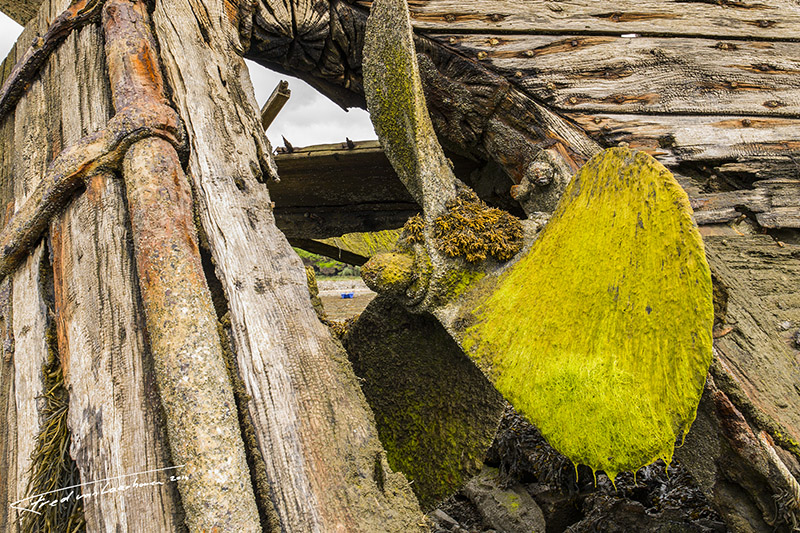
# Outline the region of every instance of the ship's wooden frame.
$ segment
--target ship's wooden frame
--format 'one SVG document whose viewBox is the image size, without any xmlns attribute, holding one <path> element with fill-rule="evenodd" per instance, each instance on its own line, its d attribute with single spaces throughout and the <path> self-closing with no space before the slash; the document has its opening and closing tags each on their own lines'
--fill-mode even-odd
<svg viewBox="0 0 800 533">
<path fill-rule="evenodd" d="M 521 204 L 513 199 L 510 188 L 531 179 L 531 164 L 546 161 L 557 176 L 572 172 L 600 148 L 622 143 L 650 153 L 672 170 L 689 195 L 704 239 L 716 289 L 715 359 L 695 425 L 678 454 L 734 531 L 788 530 L 800 511 L 800 332 L 800 7 L 792 0 L 489 1 L 413 0 L 410 4 L 426 95 L 434 125 L 460 176 L 486 200 L 521 215 L 550 207 L 545 186 Z M 287 487 L 274 500 L 282 527 L 297 531 L 323 527 L 336 505 L 314 491 L 333 482 L 338 465 L 303 482 L 305 469 L 289 451 L 330 445 L 304 425 L 296 436 L 279 434 L 276 417 L 315 401 L 316 386 L 333 391 L 354 386 L 335 372 L 311 379 L 305 392 L 276 374 L 254 386 L 264 363 L 314 369 L 336 350 L 326 328 L 312 325 L 313 311 L 297 308 L 305 289 L 272 218 L 290 239 L 314 239 L 398 227 L 417 208 L 374 143 L 308 148 L 270 157 L 242 61 L 241 56 L 305 79 L 342 106 L 362 106 L 361 47 L 369 3 L 338 0 L 158 0 L 151 5 L 154 29 L 172 102 L 188 129 L 190 154 L 183 154 L 193 187 L 209 283 L 225 296 L 240 373 L 250 398 L 249 416 L 260 449 L 275 452 L 269 483 Z M 123 475 L 138 467 L 163 468 L 170 465 L 161 411 L 150 370 L 121 182 L 100 174 L 50 224 L 48 234 L 0 289 L 0 467 L 0 502 L 23 499 L 39 422 L 42 362 L 48 357 L 48 325 L 54 323 L 70 396 L 71 451 L 85 480 Z M 112 114 L 99 25 L 94 20 L 70 32 L 26 84 L 16 107 L 0 121 L 0 201 L 9 219 L 63 148 L 105 125 Z M 182 528 L 182 506 L 173 486 L 139 497 L 86 501 L 87 530 L 172 531 Z M 65 0 L 1 1 L 0 9 L 27 27 L 3 65 L 2 80 L 68 5 Z M 18 531 L 17 512 L 6 505 L 0 510 L 0 530 Z M 341 393 L 336 401 L 362 409 L 359 397 Z M 270 256 L 279 267 L 264 268 L 261 258 Z M 307 509 L 293 508 L 314 493 Z M 269 180 L 277 167 L 281 183 Z M 281 326 L 294 321 L 307 329 Z M 206 116 L 220 119 L 211 128 Z"/>
</svg>

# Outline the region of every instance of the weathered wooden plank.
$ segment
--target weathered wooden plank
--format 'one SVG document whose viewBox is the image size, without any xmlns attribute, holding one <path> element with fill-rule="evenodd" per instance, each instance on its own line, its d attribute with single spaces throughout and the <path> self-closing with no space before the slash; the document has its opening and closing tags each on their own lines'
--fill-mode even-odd
<svg viewBox="0 0 800 533">
<path fill-rule="evenodd" d="M 769 40 L 796 40 L 800 26 L 800 14 L 791 0 L 738 1 L 726 0 L 711 2 L 700 0 L 630 0 L 616 1 L 612 0 L 559 2 L 548 0 L 529 0 L 522 2 L 487 0 L 464 2 L 457 0 L 411 0 L 410 5 L 412 23 L 417 30 L 434 31 L 445 26 L 449 29 L 470 32 L 494 33 L 500 30 L 507 32 L 561 34 L 567 33 L 668 35 L 700 36 L 741 38 L 752 37 Z M 358 5 L 369 6 L 370 2 L 362 1 Z"/>
<path fill-rule="evenodd" d="M 15 377 L 14 364 L 13 325 L 11 311 L 11 299 L 12 291 L 10 277 L 0 283 L 0 333 L 3 343 L 1 351 L 3 357 L 0 361 L 0 470 L 5 474 L 0 480 L 0 502 L 7 502 L 0 509 L 0 528 L 9 533 L 17 531 L 17 516 L 7 503 L 15 501 L 17 480 L 17 456 L 16 451 L 17 417 L 14 386 Z"/>
<path fill-rule="evenodd" d="M 11 502 L 16 495 L 17 475 L 17 455 L 16 451 L 17 419 L 14 385 L 15 375 L 13 345 L 13 325 L 11 299 L 12 292 L 11 279 L 7 278 L 0 287 L 3 298 L 2 308 L 4 337 L 3 358 L 0 364 L 0 427 L 0 471 L 6 473 L 0 481 L 0 502 Z M 13 180 L 14 132 L 15 120 L 12 114 L 0 123 L 0 207 L 3 211 L 3 226 L 13 211 L 13 199 L 14 195 Z M 17 514 L 6 504 L 0 510 L 0 529 L 12 533 L 18 531 Z M 3 78 L 10 69 L 9 65 L 17 58 L 14 46 L 2 66 Z"/>
<path fill-rule="evenodd" d="M 800 228 L 800 180 L 792 179 L 774 179 L 756 182 L 753 188 L 724 192 L 703 194 L 702 192 L 693 190 L 690 199 L 695 215 L 695 219 L 698 224 L 714 224 L 732 221 L 746 212 L 752 213 L 763 228 Z"/>
<path fill-rule="evenodd" d="M 386 175 L 396 175 L 380 147 L 379 141 L 357 141 L 351 150 L 345 143 L 297 148 L 291 153 L 277 154 L 275 158 L 281 181 L 268 186 L 275 205 L 276 215 L 284 207 L 339 206 L 361 204 L 384 203 L 388 197 L 395 203 L 401 198 L 406 205 L 415 202 L 400 181 L 386 179 Z"/>
<path fill-rule="evenodd" d="M 791 244 L 778 245 L 772 237 L 763 234 L 739 237 L 706 237 L 705 243 L 710 266 L 717 282 L 722 284 L 727 299 L 720 327 L 732 326 L 733 330 L 715 341 L 718 361 L 749 402 L 757 408 L 763 418 L 753 421 L 773 433 L 776 428 L 768 426 L 770 422 L 779 424 L 778 431 L 796 443 L 800 441 L 800 393 L 796 385 L 800 380 L 800 366 L 793 338 L 800 320 L 800 246 Z"/>
<path fill-rule="evenodd" d="M 164 471 L 171 463 L 147 346 L 130 244 L 131 238 L 122 183 L 109 173 L 93 177 L 85 190 L 51 226 L 59 351 L 66 368 L 65 377 L 71 388 L 68 422 L 72 433 L 71 452 L 85 482 L 112 478 L 111 487 L 158 481 L 164 485 L 149 485 L 84 500 L 84 513 L 89 531 L 177 531 L 181 526 L 181 509 L 175 483 L 168 482 L 169 476 L 183 474 L 177 470 Z M 105 67 L 102 32 L 95 25 L 70 35 L 54 56 L 58 68 L 52 71 L 51 97 L 59 102 L 65 146 L 106 125 L 111 109 Z M 91 494 L 98 486 L 91 484 L 83 488 L 84 494 Z"/>
<path fill-rule="evenodd" d="M 365 205 L 347 205 L 331 207 L 307 207 L 280 209 L 275 209 L 275 223 L 287 239 L 325 239 L 339 236 L 348 233 L 369 232 L 400 228 L 411 217 L 421 212 L 416 203 L 401 204 L 388 202 Z"/>
<path fill-rule="evenodd" d="M 269 154 L 244 62 L 234 55 L 236 28 L 229 28 L 222 2 L 204 2 L 209 17 L 196 18 L 194 4 L 184 0 L 168 0 L 157 3 L 152 19 L 161 46 L 162 58 L 175 103 L 186 124 L 191 147 L 189 174 L 194 186 L 197 208 L 230 309 L 236 360 L 251 402 L 246 406 L 255 428 L 258 450 L 264 458 L 273 500 L 283 529 L 290 531 L 334 531 L 339 528 L 356 531 L 415 531 L 420 513 L 405 478 L 388 470 L 371 414 L 341 347 L 319 321 L 309 302 L 306 275 L 300 260 L 274 225 L 268 192 L 256 179 L 272 168 L 259 168 L 259 152 Z"/>
<path fill-rule="evenodd" d="M 42 406 L 43 385 L 42 368 L 48 356 L 47 334 L 48 324 L 48 310 L 40 290 L 43 257 L 46 252 L 46 245 L 42 242 L 12 276 L 13 328 L 15 342 L 14 371 L 14 391 L 16 406 L 16 432 L 13 449 L 17 457 L 15 474 L 16 486 L 9 490 L 8 503 L 18 502 L 28 496 L 28 486 L 32 464 L 32 458 L 40 428 L 40 413 Z M 12 510 L 9 517 L 16 521 L 22 517 L 22 511 Z M 10 531 L 15 531 L 17 524 Z"/>
<path fill-rule="evenodd" d="M 287 102 L 291 95 L 291 91 L 289 90 L 287 81 L 281 80 L 263 106 L 261 110 L 261 122 L 264 129 L 267 130 Z"/>
<path fill-rule="evenodd" d="M 486 65 L 510 79 L 519 87 L 553 108 L 567 112 L 606 113 L 715 114 L 779 116 L 796 117 L 800 111 L 800 42 L 725 41 L 695 38 L 623 37 L 567 35 L 464 35 L 445 33 L 429 35 L 461 53 Z"/>
<path fill-rule="evenodd" d="M 48 356 L 47 334 L 48 324 L 48 310 L 42 292 L 43 263 L 47 245 L 39 244 L 12 276 L 12 304 L 13 330 L 15 341 L 14 374 L 14 390 L 16 406 L 16 432 L 13 452 L 17 455 L 15 476 L 16 486 L 8 495 L 10 503 L 22 499 L 27 495 L 32 458 L 40 428 L 40 411 L 42 407 L 43 381 L 42 368 Z M 20 206 L 41 178 L 50 160 L 48 150 L 42 148 L 50 145 L 55 132 L 50 131 L 51 120 L 43 81 L 39 79 L 32 82 L 26 95 L 19 103 L 13 118 L 14 124 L 13 153 L 11 164 L 13 181 L 10 185 L 16 206 Z M 14 510 L 8 516 L 16 521 L 22 516 L 20 511 Z M 46 14 L 39 12 L 39 18 L 43 18 Z"/>
<path fill-rule="evenodd" d="M 16 22 L 22 25 L 26 25 L 27 22 L 36 15 L 42 2 L 41 0 L 0 0 L 0 11 L 7 15 Z"/>
<path fill-rule="evenodd" d="M 686 177 L 680 180 L 690 197 L 696 222 L 701 225 L 724 223 L 734 220 L 746 211 L 754 214 L 761 225 L 767 228 L 800 228 L 800 181 L 796 180 L 797 162 L 792 152 L 775 160 L 775 146 L 787 149 L 778 142 L 756 143 L 760 134 L 765 137 L 793 135 L 800 121 L 788 119 L 753 120 L 754 127 L 740 130 L 737 143 L 726 147 L 717 145 L 714 140 L 726 137 L 735 138 L 737 132 L 727 129 L 742 121 L 731 117 L 686 117 L 688 124 L 681 124 L 679 117 L 671 117 L 667 124 L 675 128 L 671 133 L 645 121 L 649 117 L 639 117 L 639 127 L 631 129 L 647 133 L 640 137 L 624 130 L 624 126 L 617 122 L 621 139 L 634 141 L 632 147 L 652 153 L 664 164 L 679 170 L 682 163 L 697 162 L 715 166 L 710 169 L 744 188 L 720 192 L 708 192 Z M 364 148 L 351 150 L 345 146 L 327 145 L 302 148 L 291 154 L 279 154 L 276 158 L 283 180 L 270 188 L 274 190 L 276 223 L 288 238 L 302 247 L 301 240 L 335 237 L 353 231 L 377 231 L 399 227 L 417 210 L 375 141 L 359 143 Z M 312 245 L 318 253 L 334 252 L 323 245 Z M 360 215 L 368 205 L 370 220 L 361 219 Z M 469 168 L 469 162 L 464 160 L 461 172 Z M 778 124 L 776 130 L 768 129 L 768 124 Z M 587 125 L 596 123 L 583 117 Z M 692 147 L 689 142 L 703 143 Z"/>
<path fill-rule="evenodd" d="M 637 149 L 646 151 L 668 166 L 676 166 L 682 163 L 703 163 L 716 166 L 725 161 L 738 162 L 745 160 L 756 161 L 760 160 L 773 166 L 773 175 L 783 165 L 791 165 L 792 169 L 797 169 L 790 159 L 800 156 L 800 145 L 797 140 L 797 132 L 800 127 L 800 120 L 793 118 L 755 117 L 745 116 L 682 115 L 590 114 L 571 113 L 566 115 L 599 141 L 605 144 L 613 145 L 624 142 Z M 761 179 L 768 177 L 762 174 Z"/>
<path fill-rule="evenodd" d="M 347 233 L 370 231 L 399 227 L 420 210 L 397 177 L 376 140 L 355 142 L 352 150 L 345 143 L 294 149 L 292 153 L 280 153 L 275 157 L 281 181 L 269 185 L 277 227 L 289 238 L 323 238 L 334 237 Z"/>
</svg>

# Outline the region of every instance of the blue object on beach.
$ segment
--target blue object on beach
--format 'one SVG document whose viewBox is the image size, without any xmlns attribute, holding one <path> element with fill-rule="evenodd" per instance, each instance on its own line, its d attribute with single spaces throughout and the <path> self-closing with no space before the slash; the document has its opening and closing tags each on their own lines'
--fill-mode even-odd
<svg viewBox="0 0 800 533">
<path fill-rule="evenodd" d="M 347 293 L 341 293 L 341 298 L 344 299 L 352 299 L 354 295 L 354 292 L 349 292 Z"/>
</svg>

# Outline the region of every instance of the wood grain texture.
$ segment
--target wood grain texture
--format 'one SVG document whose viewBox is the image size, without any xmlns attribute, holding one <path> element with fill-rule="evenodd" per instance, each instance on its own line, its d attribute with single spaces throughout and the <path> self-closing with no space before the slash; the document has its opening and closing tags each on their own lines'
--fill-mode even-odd
<svg viewBox="0 0 800 533">
<path fill-rule="evenodd" d="M 13 328 L 15 342 L 14 373 L 14 391 L 16 419 L 16 435 L 12 437 L 17 458 L 15 475 L 16 487 L 9 489 L 8 502 L 15 502 L 28 496 L 28 486 L 32 461 L 31 457 L 35 448 L 40 426 L 40 411 L 43 405 L 40 396 L 44 393 L 43 386 L 42 367 L 47 358 L 48 352 L 46 337 L 48 325 L 48 310 L 40 292 L 40 279 L 42 262 L 47 247 L 41 243 L 12 276 Z M 8 517 L 15 521 L 21 517 L 21 511 L 11 510 Z M 14 531 L 19 524 L 15 524 L 10 531 Z"/>
<path fill-rule="evenodd" d="M 7 15 L 13 20 L 21 25 L 25 25 L 29 20 L 35 16 L 41 3 L 41 0 L 2 0 L 0 3 L 0 11 Z"/>
<path fill-rule="evenodd" d="M 16 404 L 14 387 L 15 375 L 13 346 L 10 342 L 8 347 L 3 349 L 3 359 L 0 365 L 0 427 L 0 471 L 7 473 L 0 480 L 0 501 L 7 502 L 13 501 L 16 495 L 17 475 L 17 455 L 16 451 L 17 423 Z M 14 141 L 14 116 L 12 114 L 0 123 L 0 206 L 3 210 L 3 224 L 7 221 L 14 208 L 13 174 Z M 12 290 L 10 277 L 2 282 L 3 303 L 3 328 L 9 335 L 4 337 L 13 343 L 13 325 L 11 300 Z M 17 513 L 10 509 L 6 504 L 0 510 L 0 528 L 10 533 L 18 532 Z M 2 66 L 3 79 L 10 70 L 9 64 L 16 60 L 16 47 L 12 47 Z"/>
<path fill-rule="evenodd" d="M 800 381 L 800 369 L 792 339 L 800 318 L 800 246 L 789 244 L 779 245 L 770 236 L 754 235 L 741 237 L 709 237 L 704 240 L 713 274 L 724 286 L 728 294 L 724 325 L 733 325 L 733 331 L 715 341 L 718 359 L 725 371 L 757 409 L 781 427 L 787 438 L 800 442 L 800 395 L 794 385 Z"/>
<path fill-rule="evenodd" d="M 495 32 L 499 30 L 527 33 L 561 33 L 578 32 L 607 34 L 634 33 L 654 35 L 672 35 L 744 38 L 751 37 L 768 40 L 796 40 L 800 26 L 800 14 L 792 0 L 723 0 L 717 3 L 698 0 L 641 1 L 631 0 L 616 1 L 612 0 L 560 2 L 549 0 L 530 0 L 522 2 L 482 0 L 464 3 L 458 0 L 412 0 L 409 4 L 415 28 L 419 30 L 433 30 L 445 24 L 450 28 L 465 32 Z M 370 5 L 362 0 L 359 5 Z"/>
<path fill-rule="evenodd" d="M 674 167 L 688 163 L 719 166 L 725 162 L 750 163 L 754 165 L 760 160 L 763 164 L 772 165 L 771 175 L 788 177 L 796 167 L 792 162 L 799 148 L 797 137 L 800 120 L 793 118 L 734 116 L 712 116 L 708 115 L 684 116 L 592 113 L 594 114 L 568 113 L 568 117 L 577 123 L 589 134 L 603 144 L 629 143 L 631 147 L 648 152 L 667 166 Z M 759 179 L 765 179 L 770 174 L 761 174 Z"/>
<path fill-rule="evenodd" d="M 688 115 L 701 114 L 723 115 L 796 116 L 800 108 L 800 42 L 725 41 L 697 38 L 627 37 L 564 35 L 462 35 L 452 34 L 430 34 L 434 39 L 446 43 L 459 53 L 477 60 L 511 80 L 524 91 L 553 109 L 568 112 L 585 112 Z"/>
<path fill-rule="evenodd" d="M 2 357 L 0 364 L 0 471 L 6 473 L 0 481 L 0 502 L 15 502 L 17 477 L 17 456 L 16 451 L 17 417 L 14 386 L 15 377 L 14 360 L 13 331 L 11 300 L 12 293 L 11 280 L 8 278 L 0 284 L 0 331 L 3 340 Z M 0 507 L 0 528 L 9 533 L 15 533 L 18 529 L 17 514 L 7 504 Z"/>
<path fill-rule="evenodd" d="M 86 188 L 51 225 L 59 352 L 68 363 L 64 378 L 70 386 L 69 424 L 72 436 L 71 455 L 75 458 L 84 481 L 116 478 L 110 486 L 161 481 L 164 485 L 146 486 L 83 501 L 88 531 L 179 531 L 182 525 L 181 508 L 174 481 L 169 483 L 169 476 L 183 473 L 175 470 L 133 476 L 129 475 L 172 466 L 151 367 L 130 244 L 131 238 L 122 183 L 111 174 L 100 174 L 91 179 Z M 102 33 L 95 25 L 70 35 L 54 57 L 57 67 L 52 72 L 51 99 L 60 103 L 60 117 L 65 146 L 104 126 L 112 110 L 105 70 Z M 87 485 L 83 494 L 91 494 L 98 486 Z"/>
<path fill-rule="evenodd" d="M 17 422 L 14 451 L 17 455 L 14 494 L 9 493 L 9 500 L 13 502 L 26 496 L 32 462 L 31 458 L 40 428 L 40 411 L 43 405 L 40 397 L 43 393 L 42 366 L 47 359 L 48 351 L 46 336 L 48 325 L 48 310 L 41 290 L 42 263 L 47 252 L 45 244 L 39 244 L 14 273 L 12 277 L 12 302 L 13 329 L 15 341 L 14 374 L 14 388 Z M 13 154 L 10 162 L 13 179 L 8 185 L 16 206 L 20 206 L 41 178 L 50 160 L 50 155 L 44 147 L 49 145 L 53 135 L 43 81 L 39 79 L 32 83 L 25 97 L 19 104 L 13 117 L 7 118 L 14 123 L 13 139 L 7 139 L 13 147 Z M 21 44 L 30 38 L 32 31 L 20 37 Z M 17 511 L 11 511 L 10 516 L 15 519 L 20 516 Z M 47 15 L 40 12 L 38 17 L 43 18 Z"/>
<path fill-rule="evenodd" d="M 792 130 L 798 107 L 797 40 L 790 32 L 782 37 L 779 29 L 798 17 L 790 3 L 695 2 L 641 3 L 479 2 L 463 6 L 447 0 L 410 2 L 417 33 L 417 49 L 428 104 L 439 139 L 444 145 L 499 164 L 516 182 L 521 180 L 532 160 L 544 149 L 560 161 L 559 150 L 578 163 L 600 147 L 625 142 L 648 151 L 675 170 L 706 178 L 704 167 L 714 168 L 733 163 L 725 172 L 751 174 L 745 181 L 784 177 L 800 155 Z M 272 2 L 257 2 L 249 57 L 304 78 L 343 105 L 361 105 L 361 45 L 368 2 L 353 5 L 332 1 L 328 38 L 317 32 L 280 34 L 292 24 L 291 14 L 271 10 Z M 274 46 L 288 38 L 298 46 L 321 51 L 316 66 L 293 62 L 285 47 Z M 271 16 L 282 23 L 261 24 Z M 664 12 L 670 17 L 652 16 Z"/>
<path fill-rule="evenodd" d="M 268 192 L 259 182 L 259 150 L 267 148 L 244 63 L 234 55 L 220 2 L 205 2 L 211 25 L 197 23 L 191 3 L 181 0 L 169 0 L 157 4 L 153 17 L 166 74 L 191 141 L 189 173 L 194 189 L 199 214 L 229 306 L 237 361 L 250 400 L 248 406 L 282 526 L 287 531 L 335 531 L 339 528 L 367 531 L 414 531 L 421 515 L 405 479 L 388 471 L 371 414 L 342 349 L 317 318 L 309 302 L 305 272 L 300 261 L 274 224 Z M 376 468 L 384 474 L 382 487 L 375 479 Z"/>
<path fill-rule="evenodd" d="M 787 178 L 758 181 L 753 184 L 753 188 L 714 193 L 704 193 L 694 190 L 691 201 L 696 222 L 701 225 L 723 223 L 733 221 L 747 213 L 754 217 L 761 227 L 769 229 L 788 228 L 800 229 L 800 180 Z"/>
</svg>

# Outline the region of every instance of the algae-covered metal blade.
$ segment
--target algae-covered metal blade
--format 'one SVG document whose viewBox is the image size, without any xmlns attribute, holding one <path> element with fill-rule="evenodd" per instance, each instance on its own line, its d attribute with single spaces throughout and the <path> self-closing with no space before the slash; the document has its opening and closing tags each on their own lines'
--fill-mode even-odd
<svg viewBox="0 0 800 533">
<path fill-rule="evenodd" d="M 365 33 L 363 66 L 364 88 L 367 104 L 373 124 L 388 158 L 402 181 L 423 210 L 427 221 L 444 211 L 446 202 L 455 198 L 456 179 L 436 138 L 427 110 L 414 48 L 413 35 L 406 0 L 376 0 L 372 6 Z"/>
<path fill-rule="evenodd" d="M 541 430 L 548 442 L 573 461 L 606 472 L 612 479 L 619 471 L 634 470 L 660 458 L 670 462 L 675 441 L 685 435 L 694 418 L 711 360 L 713 311 L 711 278 L 700 236 L 692 220 L 688 198 L 669 171 L 647 154 L 615 147 L 592 158 L 572 180 L 551 219 L 531 248 L 499 277 L 487 276 L 457 302 L 458 312 L 436 313 L 468 354 L 484 372 L 506 399 Z"/>
<path fill-rule="evenodd" d="M 401 471 L 408 477 L 423 510 L 429 510 L 460 489 L 463 484 L 480 472 L 485 455 L 493 440 L 506 403 L 481 372 L 464 356 L 460 347 L 432 315 L 424 313 L 411 313 L 392 298 L 378 297 L 370 303 L 348 330 L 343 342 L 357 375 L 361 378 L 364 394 L 374 413 L 376 425 L 390 465 L 394 471 Z"/>
</svg>

